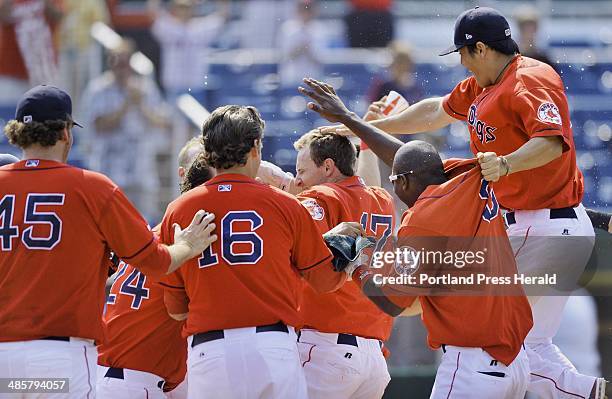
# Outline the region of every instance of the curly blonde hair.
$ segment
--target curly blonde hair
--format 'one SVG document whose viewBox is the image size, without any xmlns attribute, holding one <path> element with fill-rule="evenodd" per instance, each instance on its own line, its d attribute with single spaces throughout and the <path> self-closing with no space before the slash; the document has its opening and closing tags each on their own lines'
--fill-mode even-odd
<svg viewBox="0 0 612 399">
<path fill-rule="evenodd" d="M 10 144 L 17 146 L 23 149 L 28 147 L 34 144 L 38 144 L 44 147 L 49 147 L 53 146 L 62 138 L 63 130 L 69 126 L 70 122 L 62 120 L 48 120 L 44 122 L 35 122 L 25 123 L 14 120 L 10 120 L 4 128 L 4 132 Z"/>
</svg>

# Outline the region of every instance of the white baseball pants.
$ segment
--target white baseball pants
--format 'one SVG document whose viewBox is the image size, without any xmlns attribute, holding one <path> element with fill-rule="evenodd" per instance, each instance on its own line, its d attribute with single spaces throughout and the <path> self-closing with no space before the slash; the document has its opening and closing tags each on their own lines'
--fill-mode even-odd
<svg viewBox="0 0 612 399">
<path fill-rule="evenodd" d="M 437 371 L 433 389 L 429 399 L 515 399 L 524 398 L 529 380 L 529 361 L 525 352 L 522 348 L 518 355 L 511 364 L 507 366 L 497 361 L 481 348 L 469 348 L 449 346 L 445 346 L 444 353 Z"/>
<path fill-rule="evenodd" d="M 289 333 L 274 331 L 256 333 L 255 327 L 224 330 L 224 338 L 214 340 L 191 347 L 193 336 L 188 337 L 188 399 L 247 399 L 256 398 L 283 399 L 288 398 L 307 399 L 306 384 L 301 366 L 296 342 L 297 338 L 293 328 L 289 326 Z"/>
<path fill-rule="evenodd" d="M 69 378 L 69 393 L 65 394 L 39 393 L 30 393 L 17 395 L 13 394 L 0 393 L 0 398 L 19 398 L 23 399 L 56 398 L 92 399 L 96 397 L 96 374 L 97 350 L 92 340 L 76 338 L 70 338 L 70 341 L 45 340 L 37 340 L 0 343 L 0 377 L 21 379 L 34 378 Z"/>
<path fill-rule="evenodd" d="M 108 377 L 104 377 L 109 367 L 103 366 L 98 366 L 98 378 L 96 388 L 97 398 L 122 399 L 166 399 L 166 395 L 158 386 L 159 381 L 164 379 L 151 373 L 135 370 L 127 369 L 123 369 L 124 379 Z"/>
<path fill-rule="evenodd" d="M 507 231 L 514 251 L 519 272 L 539 274 L 546 272 L 557 273 L 558 280 L 566 280 L 568 284 L 563 284 L 567 291 L 556 289 L 544 290 L 538 288 L 539 292 L 529 297 L 534 321 L 534 325 L 525 340 L 530 361 L 531 377 L 528 391 L 536 394 L 541 398 L 588 398 L 596 378 L 578 373 L 571 363 L 552 342 L 552 338 L 556 335 L 570 291 L 577 287 L 573 286 L 584 270 L 594 246 L 595 233 L 584 208 L 581 204 L 573 208 L 577 218 L 551 218 L 551 210 L 514 211 L 515 223 L 509 224 Z"/>
<path fill-rule="evenodd" d="M 332 333 L 322 333 L 315 330 L 302 330 L 298 344 L 301 359 L 308 387 L 308 398 L 313 399 L 349 399 L 368 399 L 381 398 L 390 380 L 386 362 L 383 356 L 380 341 L 355 336 L 357 345 L 338 344 L 338 334 Z"/>
</svg>

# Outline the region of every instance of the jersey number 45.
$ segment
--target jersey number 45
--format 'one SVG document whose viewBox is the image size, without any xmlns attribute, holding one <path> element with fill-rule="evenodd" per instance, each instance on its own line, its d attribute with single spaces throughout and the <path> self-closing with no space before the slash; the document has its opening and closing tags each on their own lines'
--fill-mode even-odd
<svg viewBox="0 0 612 399">
<path fill-rule="evenodd" d="M 11 194 L 5 195 L 0 201 L 0 247 L 2 251 L 11 251 L 13 247 L 13 242 L 15 238 L 20 237 L 22 242 L 28 249 L 35 250 L 51 250 L 61 241 L 62 231 L 62 221 L 55 212 L 45 212 L 38 210 L 38 206 L 46 206 L 53 205 L 60 206 L 64 204 L 65 194 L 45 194 L 31 193 L 27 195 L 23 223 L 26 227 L 20 233 L 18 225 L 13 225 L 13 219 L 16 203 L 15 195 Z M 47 237 L 36 237 L 33 233 L 35 225 L 47 225 L 49 228 L 49 233 Z"/>
</svg>

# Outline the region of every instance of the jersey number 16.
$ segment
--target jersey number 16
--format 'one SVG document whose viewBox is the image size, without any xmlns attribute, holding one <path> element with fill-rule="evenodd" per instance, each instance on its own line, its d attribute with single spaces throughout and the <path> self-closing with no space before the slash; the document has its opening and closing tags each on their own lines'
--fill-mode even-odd
<svg viewBox="0 0 612 399">
<path fill-rule="evenodd" d="M 229 211 L 222 219 L 220 225 L 220 238 L 221 254 L 222 258 L 227 264 L 232 266 L 236 265 L 255 264 L 263 257 L 263 239 L 255 231 L 263 225 L 263 218 L 256 211 L 250 210 L 248 211 Z M 200 268 L 210 267 L 219 263 L 217 252 L 213 252 L 212 248 L 213 244 L 206 249 L 198 260 L 198 264 Z M 239 222 L 248 223 L 250 227 L 248 232 L 234 232 L 234 224 Z M 237 253 L 233 247 L 238 244 L 246 244 L 250 246 L 250 251 Z"/>
</svg>

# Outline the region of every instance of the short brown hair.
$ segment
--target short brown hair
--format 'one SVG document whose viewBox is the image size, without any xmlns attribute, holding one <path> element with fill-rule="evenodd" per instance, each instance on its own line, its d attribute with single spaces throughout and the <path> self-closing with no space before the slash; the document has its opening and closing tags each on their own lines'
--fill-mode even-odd
<svg viewBox="0 0 612 399">
<path fill-rule="evenodd" d="M 207 164 L 217 169 L 227 169 L 232 167 L 245 165 L 247 161 L 247 155 L 255 145 L 255 141 L 262 139 L 265 124 L 256 108 L 251 106 L 227 105 L 216 109 L 210 116 L 203 125 L 202 134 L 205 153 L 204 157 Z"/>
<path fill-rule="evenodd" d="M 323 133 L 317 130 L 313 130 L 300 137 L 294 144 L 294 148 L 299 151 L 309 145 L 311 157 L 316 166 L 321 166 L 326 159 L 332 159 L 341 173 L 346 176 L 352 176 L 355 174 L 356 148 L 347 137 L 334 133 Z"/>
<path fill-rule="evenodd" d="M 200 153 L 196 158 L 187 171 L 185 175 L 180 184 L 180 190 L 182 194 L 204 183 L 212 178 L 215 174 L 211 167 L 207 164 L 204 153 Z"/>
<path fill-rule="evenodd" d="M 15 120 L 10 120 L 4 128 L 4 132 L 9 141 L 9 143 L 24 149 L 34 144 L 38 144 L 44 147 L 50 147 L 55 145 L 62 137 L 64 129 L 71 126 L 71 122 L 62 120 L 48 120 L 44 122 L 37 122 L 33 121 L 26 124 Z"/>
</svg>

